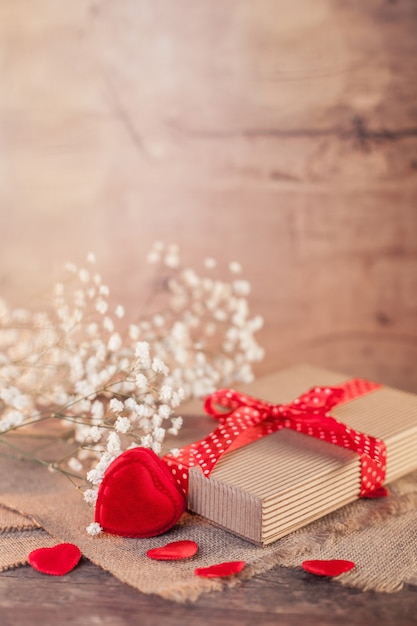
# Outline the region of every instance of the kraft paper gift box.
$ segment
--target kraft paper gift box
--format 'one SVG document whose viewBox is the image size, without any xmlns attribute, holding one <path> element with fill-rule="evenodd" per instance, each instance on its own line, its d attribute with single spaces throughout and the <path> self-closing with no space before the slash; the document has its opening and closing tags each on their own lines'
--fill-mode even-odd
<svg viewBox="0 0 417 626">
<path fill-rule="evenodd" d="M 223 455 L 218 461 L 209 477 L 204 476 L 198 465 L 189 469 L 188 504 L 190 510 L 201 515 L 217 525 L 258 545 L 267 545 L 295 530 L 359 498 L 361 479 L 361 462 L 358 453 L 295 431 L 285 428 Z M 329 414 L 350 428 L 383 440 L 386 445 L 387 461 L 384 485 L 417 468 L 417 395 L 381 386 L 375 390 L 332 408 Z M 309 366 L 297 366 L 259 380 L 245 387 L 245 393 L 273 404 L 289 403 L 312 387 L 340 385 L 353 377 Z"/>
</svg>

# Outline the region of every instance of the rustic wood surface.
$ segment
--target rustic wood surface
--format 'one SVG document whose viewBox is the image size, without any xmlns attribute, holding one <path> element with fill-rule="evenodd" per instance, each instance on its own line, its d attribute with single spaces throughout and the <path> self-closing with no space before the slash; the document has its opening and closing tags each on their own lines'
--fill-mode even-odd
<svg viewBox="0 0 417 626">
<path fill-rule="evenodd" d="M 252 309 L 266 318 L 259 340 L 268 349 L 265 361 L 256 369 L 260 375 L 303 360 L 417 392 L 417 64 L 417 3 L 413 0 L 286 0 L 178 1 L 32 0 L 0 1 L 0 295 L 20 306 L 52 284 L 65 260 L 80 262 L 93 249 L 116 302 L 134 310 L 152 287 L 150 271 L 142 262 L 154 239 L 180 244 L 186 262 L 197 268 L 203 256 L 215 256 L 223 266 L 237 258 L 253 286 Z M 66 578 L 49 580 L 26 567 L 0 574 L 0 621 L 3 626 L 26 624 L 184 624 L 254 624 L 415 624 L 417 601 L 416 587 L 388 596 L 351 591 L 298 572 L 278 568 L 243 584 L 239 589 L 204 596 L 195 605 L 181 606 L 136 593 L 86 561 Z"/>
<path fill-rule="evenodd" d="M 0 616 L 2 626 L 50 625 L 59 626 L 131 626 L 139 624 L 145 626 L 182 626 L 187 623 L 196 626 L 214 625 L 227 626 L 279 625 L 288 626 L 395 626 L 414 626 L 416 622 L 417 587 L 410 587 L 394 594 L 384 595 L 347 589 L 329 581 L 312 577 L 306 573 L 279 568 L 245 582 L 239 588 L 206 595 L 193 604 L 179 605 L 156 596 L 146 596 L 119 582 L 112 576 L 87 562 L 83 562 L 66 577 L 52 579 L 26 567 L 0 574 Z"/>
<path fill-rule="evenodd" d="M 119 581 L 82 557 L 81 563 L 65 577 L 53 577 L 36 572 L 29 565 L 0 573 L 0 626 L 54 625 L 59 626 L 132 626 L 139 624 L 146 626 L 182 626 L 186 624 L 200 625 L 243 626 L 278 624 L 287 626 L 415 626 L 417 611 L 417 581 L 398 592 L 390 594 L 367 592 L 346 588 L 331 580 L 309 574 L 301 569 L 278 567 L 243 582 L 236 588 L 202 595 L 195 603 L 181 604 L 165 600 L 155 595 L 145 595 Z M 178 446 L 201 438 L 212 430 L 212 418 L 188 416 L 178 439 Z"/>
<path fill-rule="evenodd" d="M 198 268 L 202 257 L 215 256 L 224 267 L 229 260 L 239 259 L 253 285 L 252 309 L 266 318 L 259 340 L 267 347 L 267 357 L 257 370 L 261 374 L 303 360 L 417 392 L 417 105 L 417 6 L 415 0 L 314 0 L 234 0 L 230 2 L 141 0 L 63 2 L 59 0 L 5 0 L 0 3 L 0 232 L 0 291 L 5 298 L 19 306 L 52 283 L 65 260 L 80 262 L 93 249 L 114 297 L 135 312 L 152 284 L 144 259 L 154 239 L 179 243 L 187 263 Z"/>
</svg>

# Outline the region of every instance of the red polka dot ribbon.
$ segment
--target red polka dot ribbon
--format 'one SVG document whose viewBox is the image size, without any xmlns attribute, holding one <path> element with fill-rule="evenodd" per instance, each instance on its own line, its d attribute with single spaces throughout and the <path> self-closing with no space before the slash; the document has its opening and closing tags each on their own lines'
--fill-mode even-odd
<svg viewBox="0 0 417 626">
<path fill-rule="evenodd" d="M 378 384 L 360 379 L 353 379 L 337 387 L 315 387 L 289 404 L 271 404 L 230 389 L 221 389 L 208 396 L 204 404 L 206 412 L 219 421 L 219 426 L 204 439 L 182 448 L 176 457 L 170 454 L 166 455 L 164 459 L 181 488 L 186 492 L 188 485 L 188 469 L 198 464 L 207 478 L 223 454 L 284 428 L 288 428 L 353 451 L 360 456 L 361 466 L 361 476 L 360 497 L 366 496 L 377 490 L 384 482 L 386 465 L 386 447 L 383 441 L 355 430 L 336 420 L 328 413 L 334 406 L 349 401 L 380 388 Z"/>
</svg>

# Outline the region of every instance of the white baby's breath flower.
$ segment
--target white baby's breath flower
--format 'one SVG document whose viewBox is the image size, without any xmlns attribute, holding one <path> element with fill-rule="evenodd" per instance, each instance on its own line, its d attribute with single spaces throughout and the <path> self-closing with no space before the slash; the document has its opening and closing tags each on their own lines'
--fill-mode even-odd
<svg viewBox="0 0 417 626">
<path fill-rule="evenodd" d="M 138 358 L 149 357 L 149 347 L 150 349 L 148 342 L 142 341 L 136 343 L 135 348 L 135 356 Z"/>
<path fill-rule="evenodd" d="M 157 373 L 161 373 L 165 375 L 169 374 L 169 370 L 167 366 L 159 357 L 155 357 L 152 362 L 152 370 Z"/>
<path fill-rule="evenodd" d="M 186 285 L 190 287 L 196 287 L 200 284 L 200 280 L 196 273 L 191 269 L 185 269 L 183 273 L 183 278 Z"/>
<path fill-rule="evenodd" d="M 151 423 L 154 430 L 160 427 L 161 427 L 164 418 L 158 413 L 156 413 L 152 415 Z"/>
<path fill-rule="evenodd" d="M 167 267 L 172 268 L 176 268 L 179 266 L 180 262 L 178 255 L 174 253 L 168 253 L 164 258 L 164 262 Z"/>
<path fill-rule="evenodd" d="M 115 309 L 115 313 L 116 317 L 121 318 L 123 318 L 125 314 L 125 311 L 124 307 L 120 304 L 118 305 L 117 305 Z"/>
<path fill-rule="evenodd" d="M 98 485 L 102 481 L 103 475 L 103 471 L 98 470 L 97 468 L 93 468 L 87 472 L 87 480 L 93 484 L 94 485 Z"/>
<path fill-rule="evenodd" d="M 171 413 L 171 409 L 168 405 L 164 404 L 161 404 L 158 408 L 158 415 L 159 415 L 164 419 L 168 418 L 169 417 Z"/>
<path fill-rule="evenodd" d="M 166 432 L 164 428 L 158 427 L 160 428 L 155 428 L 153 432 L 152 431 L 153 440 L 157 442 L 161 443 L 164 441 L 165 435 Z"/>
<path fill-rule="evenodd" d="M 84 500 L 89 504 L 95 505 L 97 499 L 98 493 L 97 489 L 86 489 L 83 494 Z"/>
<path fill-rule="evenodd" d="M 61 282 L 57 282 L 54 287 L 55 295 L 58 296 L 62 296 L 64 293 L 64 284 Z"/>
<path fill-rule="evenodd" d="M 135 377 L 135 381 L 137 389 L 141 391 L 143 391 L 147 390 L 148 386 L 148 380 L 146 376 L 142 373 L 137 373 Z"/>
<path fill-rule="evenodd" d="M 109 332 L 113 332 L 114 328 L 114 323 L 112 319 L 107 316 L 103 318 L 103 328 Z"/>
<path fill-rule="evenodd" d="M 99 523 L 95 522 L 91 522 L 86 528 L 87 533 L 92 536 L 95 536 L 101 533 L 103 529 L 102 528 Z"/>
<path fill-rule="evenodd" d="M 237 296 L 248 296 L 251 290 L 251 287 L 249 282 L 245 280 L 237 280 L 233 282 L 233 289 Z"/>
<path fill-rule="evenodd" d="M 150 347 L 148 342 L 144 341 L 136 342 L 135 349 L 135 356 L 144 369 L 149 369 L 151 361 L 150 360 Z"/>
<path fill-rule="evenodd" d="M 79 277 L 81 282 L 86 283 L 90 280 L 90 275 L 88 271 L 84 268 L 83 268 L 79 270 Z"/>
<path fill-rule="evenodd" d="M 14 410 L 9 410 L 6 414 L 0 421 L 0 432 L 6 431 L 10 429 L 15 428 L 19 426 L 23 423 L 24 419 L 24 415 L 20 411 Z"/>
<path fill-rule="evenodd" d="M 90 251 L 87 255 L 87 263 L 91 264 L 95 264 L 96 262 L 96 257 L 94 253 Z"/>
<path fill-rule="evenodd" d="M 171 401 L 171 406 L 174 408 L 178 407 L 184 399 L 185 397 L 185 391 L 183 387 L 180 387 L 173 393 Z"/>
<path fill-rule="evenodd" d="M 98 443 L 100 440 L 103 434 L 103 429 L 99 428 L 99 426 L 95 425 L 88 429 L 87 428 L 86 439 L 90 440 L 94 443 Z"/>
<path fill-rule="evenodd" d="M 204 260 L 204 265 L 206 268 L 207 269 L 212 269 L 216 266 L 217 262 L 216 261 L 214 258 L 209 257 Z"/>
<path fill-rule="evenodd" d="M 153 439 L 151 435 L 149 434 L 146 435 L 141 437 L 141 446 L 146 448 L 150 448 L 152 447 Z"/>
<path fill-rule="evenodd" d="M 159 394 L 159 398 L 161 402 L 168 402 L 171 400 L 173 393 L 173 389 L 171 385 L 165 384 L 163 386 L 162 384 Z"/>
<path fill-rule="evenodd" d="M 157 314 L 153 316 L 152 319 L 154 326 L 158 327 L 159 328 L 163 326 L 164 326 L 165 320 L 163 316 L 159 314 Z"/>
<path fill-rule="evenodd" d="M 123 411 L 124 407 L 123 402 L 122 402 L 116 398 L 112 398 L 109 403 L 109 407 L 112 412 L 115 413 L 119 413 Z"/>
<path fill-rule="evenodd" d="M 126 433 L 130 430 L 131 426 L 131 423 L 128 417 L 125 417 L 119 416 L 116 420 L 115 424 L 114 424 L 116 431 L 122 433 Z"/>
<path fill-rule="evenodd" d="M 161 443 L 154 440 L 151 446 L 152 451 L 157 455 L 158 455 L 161 453 L 162 447 Z"/>
<path fill-rule="evenodd" d="M 124 407 L 129 410 L 133 412 L 136 408 L 137 404 L 136 400 L 132 397 L 128 397 L 124 402 Z"/>
<path fill-rule="evenodd" d="M 75 274 L 77 271 L 77 267 L 74 263 L 70 262 L 67 262 L 65 265 L 65 270 L 70 273 Z"/>
<path fill-rule="evenodd" d="M 129 327 L 129 336 L 131 340 L 135 341 L 139 338 L 140 332 L 140 331 L 139 327 L 135 324 L 130 324 Z"/>
<path fill-rule="evenodd" d="M 96 301 L 95 306 L 96 309 L 100 314 L 105 315 L 108 309 L 108 304 L 104 299 L 100 298 L 99 297 Z"/>
<path fill-rule="evenodd" d="M 120 348 L 122 345 L 122 339 L 119 333 L 115 332 L 117 333 L 113 333 L 109 339 L 108 344 L 108 350 L 112 352 L 117 352 Z"/>
<path fill-rule="evenodd" d="M 113 431 L 109 433 L 109 434 L 107 442 L 107 450 L 110 454 L 115 455 L 116 455 L 120 454 L 121 450 L 121 442 L 119 437 L 117 433 Z"/>
<path fill-rule="evenodd" d="M 83 467 L 81 462 L 76 458 L 75 457 L 71 457 L 68 462 L 68 467 L 73 470 L 73 471 L 78 472 L 82 471 Z"/>
<path fill-rule="evenodd" d="M 214 311 L 214 317 L 216 321 L 218 321 L 223 322 L 227 320 L 227 314 L 224 310 L 219 308 Z"/>
<path fill-rule="evenodd" d="M 98 421 L 103 419 L 104 412 L 104 408 L 103 403 L 98 400 L 94 400 L 93 404 L 91 406 L 91 414 L 93 419 Z"/>
<path fill-rule="evenodd" d="M 154 249 L 152 249 L 148 254 L 146 258 L 147 262 L 150 264 L 155 264 L 159 262 L 161 258 L 161 255 L 159 251 Z"/>
<path fill-rule="evenodd" d="M 145 404 L 145 403 L 141 403 L 136 405 L 135 409 L 135 413 L 141 418 L 149 418 L 152 416 L 153 412 L 152 407 Z"/>
<path fill-rule="evenodd" d="M 177 432 L 180 430 L 183 424 L 183 419 L 181 416 L 177 416 L 177 417 L 172 418 L 171 422 L 172 426 L 172 429 Z"/>
<path fill-rule="evenodd" d="M 91 337 L 93 337 L 97 335 L 98 327 L 97 323 L 93 322 L 87 325 L 87 335 Z"/>
<path fill-rule="evenodd" d="M 229 268 L 232 273 L 236 274 L 241 272 L 242 271 L 242 267 L 240 263 L 236 261 L 234 261 L 229 264 Z"/>
</svg>

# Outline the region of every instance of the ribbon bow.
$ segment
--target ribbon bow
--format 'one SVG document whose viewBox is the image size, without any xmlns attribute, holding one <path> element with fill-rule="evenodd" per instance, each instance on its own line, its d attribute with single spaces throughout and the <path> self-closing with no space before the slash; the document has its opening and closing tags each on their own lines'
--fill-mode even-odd
<svg viewBox="0 0 417 626">
<path fill-rule="evenodd" d="M 273 421 L 279 418 L 308 420 L 310 423 L 317 422 L 325 416 L 331 408 L 339 404 L 344 395 L 343 388 L 315 387 L 289 404 L 272 404 L 230 389 L 220 389 L 206 398 L 204 408 L 206 412 L 222 422 L 226 420 L 240 409 L 252 409 L 252 411 L 243 411 L 248 414 L 252 413 L 253 417 L 259 413 L 260 421 L 267 420 Z"/>
<path fill-rule="evenodd" d="M 175 461 L 169 454 L 165 458 L 174 475 L 185 491 L 188 477 L 188 468 L 198 464 L 207 478 L 223 454 L 284 428 L 288 428 L 353 451 L 360 456 L 361 466 L 361 476 L 360 497 L 369 496 L 381 487 L 385 477 L 386 459 L 386 448 L 383 441 L 350 428 L 330 415 L 329 411 L 335 406 L 376 389 L 380 386 L 357 378 L 338 387 L 315 387 L 289 404 L 272 404 L 230 389 L 220 389 L 206 398 L 204 407 L 207 412 L 219 421 L 219 426 L 204 439 L 182 449 Z"/>
</svg>

